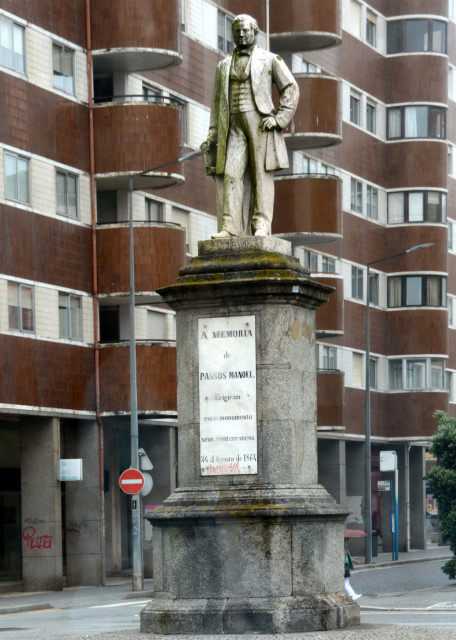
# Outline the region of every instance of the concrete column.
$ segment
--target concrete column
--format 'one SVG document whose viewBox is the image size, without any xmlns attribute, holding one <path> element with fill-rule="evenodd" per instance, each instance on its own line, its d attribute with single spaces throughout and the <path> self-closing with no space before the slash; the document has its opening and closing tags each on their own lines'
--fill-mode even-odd
<svg viewBox="0 0 456 640">
<path fill-rule="evenodd" d="M 56 474 L 56 463 L 60 456 L 60 420 L 56 418 L 33 418 L 22 418 L 20 425 L 21 447 L 22 559 L 23 580 L 26 591 L 51 590 L 59 590 L 63 588 L 61 494 L 60 486 Z"/>
<path fill-rule="evenodd" d="M 365 519 L 364 487 L 365 483 L 365 453 L 364 442 L 346 442 L 346 466 L 347 470 L 346 477 L 346 498 L 344 504 L 351 510 L 346 522 L 348 528 L 359 528 L 365 530 L 366 526 Z M 365 556 L 365 542 L 363 538 L 354 538 L 350 540 L 350 550 L 353 555 Z"/>
<path fill-rule="evenodd" d="M 65 447 L 64 454 L 65 458 L 83 458 L 83 481 L 66 481 L 65 492 L 66 522 L 66 551 L 67 585 L 99 585 L 101 581 L 101 546 L 100 523 L 100 498 L 99 451 L 98 428 L 96 422 L 82 421 L 66 421 L 64 436 Z"/>
<path fill-rule="evenodd" d="M 415 549 L 424 549 L 426 546 L 426 511 L 425 502 L 426 496 L 424 476 L 425 470 L 424 448 L 411 446 L 410 451 L 410 548 Z"/>
<path fill-rule="evenodd" d="M 109 428 L 105 422 L 104 439 L 104 469 L 108 471 L 108 483 L 105 489 L 105 536 L 106 574 L 119 573 L 122 569 L 122 556 L 121 533 L 121 499 L 122 497 L 118 482 L 120 465 L 119 460 L 119 433 L 117 428 Z"/>
<path fill-rule="evenodd" d="M 319 438 L 318 441 L 318 482 L 323 485 L 339 504 L 346 504 L 346 454 L 345 441 Z"/>
</svg>

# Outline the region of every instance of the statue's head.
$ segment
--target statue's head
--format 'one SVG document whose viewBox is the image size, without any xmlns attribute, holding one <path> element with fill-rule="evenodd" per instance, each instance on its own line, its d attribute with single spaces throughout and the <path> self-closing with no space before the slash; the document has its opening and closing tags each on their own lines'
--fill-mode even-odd
<svg viewBox="0 0 456 640">
<path fill-rule="evenodd" d="M 256 38 L 259 31 L 258 22 L 253 18 L 246 14 L 240 14 L 233 19 L 232 28 L 233 38 L 235 43 L 238 48 L 244 48 L 252 46 L 256 42 Z"/>
</svg>

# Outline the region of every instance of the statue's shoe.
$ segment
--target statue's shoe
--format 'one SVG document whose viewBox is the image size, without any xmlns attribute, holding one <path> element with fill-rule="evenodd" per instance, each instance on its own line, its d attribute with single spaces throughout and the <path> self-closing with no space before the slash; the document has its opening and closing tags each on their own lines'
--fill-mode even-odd
<svg viewBox="0 0 456 640">
<path fill-rule="evenodd" d="M 212 239 L 225 239 L 229 238 L 234 237 L 233 234 L 232 234 L 226 230 L 222 230 L 216 234 L 212 235 Z"/>
<path fill-rule="evenodd" d="M 265 230 L 260 228 L 256 230 L 254 236 L 259 237 L 265 237 L 268 235 L 266 231 Z"/>
</svg>

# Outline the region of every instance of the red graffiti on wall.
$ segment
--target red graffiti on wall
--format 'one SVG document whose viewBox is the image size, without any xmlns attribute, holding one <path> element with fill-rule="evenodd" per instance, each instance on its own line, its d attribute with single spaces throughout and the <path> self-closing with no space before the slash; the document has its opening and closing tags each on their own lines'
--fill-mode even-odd
<svg viewBox="0 0 456 640">
<path fill-rule="evenodd" d="M 52 536 L 45 535 L 41 536 L 36 536 L 36 529 L 32 526 L 26 526 L 22 531 L 22 537 L 26 542 L 29 549 L 52 549 Z"/>
</svg>

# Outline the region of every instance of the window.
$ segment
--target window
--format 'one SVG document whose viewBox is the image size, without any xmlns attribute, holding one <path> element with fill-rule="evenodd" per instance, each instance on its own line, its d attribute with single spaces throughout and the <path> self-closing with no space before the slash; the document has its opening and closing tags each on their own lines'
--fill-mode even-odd
<svg viewBox="0 0 456 640">
<path fill-rule="evenodd" d="M 336 271 L 336 264 L 335 259 L 326 256 L 322 256 L 322 271 L 326 273 L 335 273 Z"/>
<path fill-rule="evenodd" d="M 456 3 L 455 0 L 449 0 L 449 18 L 453 20 L 455 19 L 455 7 Z"/>
<path fill-rule="evenodd" d="M 322 368 L 325 370 L 337 370 L 337 349 L 334 347 L 322 346 Z"/>
<path fill-rule="evenodd" d="M 369 363 L 369 387 L 375 389 L 376 389 L 378 385 L 377 374 L 377 360 L 375 359 L 370 358 Z"/>
<path fill-rule="evenodd" d="M 447 54 L 446 23 L 438 20 L 418 19 L 411 19 L 387 22 L 387 53 L 392 54 L 404 52 L 431 52 Z"/>
<path fill-rule="evenodd" d="M 161 96 L 161 92 L 157 89 L 145 84 L 144 83 L 142 88 L 144 101 L 149 102 L 157 102 L 160 100 Z"/>
<path fill-rule="evenodd" d="M 25 28 L 2 17 L 0 20 L 0 59 L 1 65 L 20 73 L 25 73 Z"/>
<path fill-rule="evenodd" d="M 82 328 L 82 301 L 81 297 L 73 294 L 59 293 L 59 321 L 60 337 L 75 340 L 81 341 L 83 333 Z"/>
<path fill-rule="evenodd" d="M 145 202 L 145 207 L 146 211 L 145 213 L 146 217 L 146 221 L 151 222 L 162 222 L 163 220 L 162 203 L 156 201 L 146 197 Z"/>
<path fill-rule="evenodd" d="M 317 174 L 317 162 L 305 155 L 299 152 L 295 152 L 293 155 L 293 167 L 294 173 L 299 174 Z"/>
<path fill-rule="evenodd" d="M 378 274 L 369 273 L 369 303 L 379 306 L 379 278 Z"/>
<path fill-rule="evenodd" d="M 446 222 L 446 211 L 447 195 L 441 192 L 431 191 L 412 191 L 408 192 L 397 192 L 388 194 L 388 224 L 412 223 L 427 222 L 442 223 Z"/>
<path fill-rule="evenodd" d="M 456 227 L 455 223 L 449 220 L 448 221 L 448 249 L 453 252 L 454 244 L 454 232 Z"/>
<path fill-rule="evenodd" d="M 362 387 L 363 385 L 363 358 L 362 354 L 356 353 L 352 353 L 352 378 L 353 386 Z"/>
<path fill-rule="evenodd" d="M 367 217 L 374 220 L 378 220 L 378 189 L 371 186 L 372 185 L 367 185 L 366 190 L 366 213 Z"/>
<path fill-rule="evenodd" d="M 415 138 L 435 138 L 440 139 L 445 138 L 446 122 L 446 110 L 440 107 L 422 106 L 405 106 L 403 107 L 395 107 L 387 109 L 388 115 L 388 139 Z"/>
<path fill-rule="evenodd" d="M 363 273 L 362 269 L 358 268 L 359 267 L 352 266 L 351 277 L 351 298 L 359 300 L 363 300 Z"/>
<path fill-rule="evenodd" d="M 316 272 L 318 271 L 318 254 L 315 253 L 307 250 L 305 250 L 304 253 L 304 266 L 310 269 L 311 271 Z"/>
<path fill-rule="evenodd" d="M 28 285 L 8 282 L 8 316 L 9 328 L 24 332 L 34 332 L 35 328 L 34 321 L 34 304 L 33 287 Z"/>
<path fill-rule="evenodd" d="M 113 190 L 107 191 L 98 191 L 96 196 L 97 198 L 97 224 L 113 224 L 117 222 L 117 191 Z"/>
<path fill-rule="evenodd" d="M 60 44 L 53 43 L 52 53 L 53 59 L 53 86 L 67 93 L 74 94 L 74 51 Z"/>
<path fill-rule="evenodd" d="M 350 207 L 352 211 L 359 213 L 363 213 L 363 201 L 362 186 L 362 182 L 359 181 L 351 177 L 351 200 Z"/>
<path fill-rule="evenodd" d="M 223 53 L 228 54 L 233 50 L 234 46 L 232 32 L 232 25 L 233 19 L 227 15 L 220 11 L 218 11 L 218 49 Z"/>
<path fill-rule="evenodd" d="M 360 96 L 352 93 L 350 96 L 350 122 L 356 125 L 360 126 Z"/>
<path fill-rule="evenodd" d="M 449 297 L 448 298 L 448 302 L 447 306 L 448 310 L 448 324 L 449 326 L 453 326 L 454 321 L 453 302 L 453 298 Z"/>
<path fill-rule="evenodd" d="M 78 180 L 77 176 L 67 173 L 68 172 L 56 171 L 57 213 L 73 218 L 78 218 Z"/>
<path fill-rule="evenodd" d="M 410 358 L 408 359 L 395 359 L 389 361 L 389 386 L 390 390 L 443 389 L 444 379 L 444 360 L 435 358 Z"/>
<path fill-rule="evenodd" d="M 29 204 L 29 163 L 28 159 L 8 153 L 4 153 L 5 177 L 5 193 L 7 199 Z"/>
<path fill-rule="evenodd" d="M 430 306 L 447 307 L 446 277 L 434 275 L 415 275 L 411 276 L 390 276 L 388 279 L 388 308 L 414 306 Z"/>
<path fill-rule="evenodd" d="M 302 61 L 301 72 L 308 73 L 321 73 L 321 68 L 313 64 L 306 60 L 302 59 Z"/>
<path fill-rule="evenodd" d="M 353 35 L 361 39 L 361 5 L 355 0 L 350 0 L 350 30 Z"/>
<path fill-rule="evenodd" d="M 445 386 L 449 393 L 449 400 L 450 402 L 454 402 L 453 380 L 453 372 L 447 371 L 446 370 L 445 377 Z"/>
<path fill-rule="evenodd" d="M 326 175 L 335 175 L 335 168 L 333 167 L 322 163 L 321 166 L 321 172 Z"/>
<path fill-rule="evenodd" d="M 375 105 L 367 101 L 366 106 L 366 130 L 373 134 L 376 134 L 376 105 Z"/>
<path fill-rule="evenodd" d="M 376 45 L 376 15 L 369 11 L 366 11 L 366 42 L 375 48 Z"/>
</svg>

